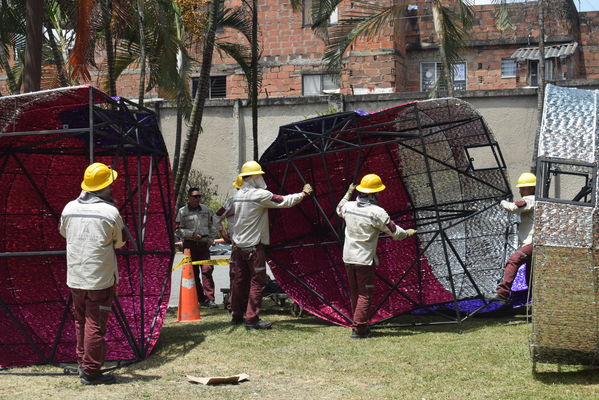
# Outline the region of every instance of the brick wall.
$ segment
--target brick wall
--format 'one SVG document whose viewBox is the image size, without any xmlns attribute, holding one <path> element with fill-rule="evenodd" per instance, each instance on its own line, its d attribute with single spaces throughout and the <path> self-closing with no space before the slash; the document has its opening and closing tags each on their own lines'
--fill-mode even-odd
<svg viewBox="0 0 599 400">
<path fill-rule="evenodd" d="M 302 76 L 306 74 L 321 74 L 326 72 L 326 66 L 322 58 L 326 47 L 322 35 L 317 35 L 307 26 L 302 26 L 302 13 L 292 9 L 289 1 L 271 0 L 259 1 L 259 18 L 260 40 L 262 47 L 262 57 L 260 61 L 263 71 L 263 85 L 259 97 L 302 96 Z M 372 92 L 377 90 L 396 91 L 397 87 L 396 71 L 404 66 L 403 62 L 396 60 L 396 44 L 392 30 L 394 26 L 387 26 L 381 36 L 371 41 L 361 40 L 351 47 L 339 81 L 342 92 L 347 93 L 357 90 Z M 213 73 L 227 74 L 227 98 L 247 97 L 247 85 L 241 72 L 232 59 L 220 56 L 215 51 Z M 242 43 L 247 43 L 240 35 L 226 28 L 219 36 Z M 227 0 L 225 6 L 230 7 L 240 4 L 239 0 Z M 348 11 L 349 2 L 340 5 L 340 15 Z M 387 3 L 392 0 L 383 0 L 379 3 Z"/>
<path fill-rule="evenodd" d="M 599 12 L 590 12 L 580 13 L 580 38 L 581 50 L 579 72 L 582 77 L 591 78 L 599 78 Z"/>
<path fill-rule="evenodd" d="M 419 3 L 417 9 L 406 10 L 399 23 L 386 25 L 382 33 L 372 40 L 360 40 L 348 49 L 340 75 L 340 93 L 354 94 L 420 91 L 420 70 L 422 62 L 440 62 L 430 7 L 427 3 Z M 302 26 L 302 12 L 292 10 L 289 0 L 258 0 L 263 82 L 259 97 L 302 96 L 302 76 L 309 74 L 321 74 L 326 72 L 326 66 L 322 58 L 326 47 L 323 35 L 314 33 L 309 27 Z M 496 26 L 493 5 L 476 6 L 473 32 L 468 41 L 469 46 L 462 56 L 466 64 L 467 90 L 486 90 L 515 88 L 527 86 L 528 61 L 517 65 L 517 77 L 501 78 L 501 60 L 509 57 L 516 49 L 529 45 L 536 46 L 538 41 L 538 11 L 536 1 L 510 4 L 509 14 L 515 29 L 501 32 Z M 560 43 L 575 40 L 580 43 L 576 54 L 562 63 L 559 73 L 564 72 L 568 79 L 599 78 L 599 12 L 580 13 L 577 21 L 560 9 L 548 11 L 546 21 L 547 44 Z M 247 81 L 241 70 L 232 59 L 215 52 L 211 74 L 227 76 L 227 98 L 247 98 Z M 138 98 L 139 70 L 124 71 L 118 81 L 118 94 L 125 97 Z M 247 44 L 246 39 L 233 30 L 225 29 L 218 37 L 230 41 Z M 105 88 L 103 69 L 95 72 L 92 68 L 92 84 L 100 88 Z M 351 1 L 345 1 L 340 4 L 339 16 L 342 18 L 350 12 Z M 227 7 L 241 6 L 241 0 L 224 0 Z M 45 78 L 44 88 L 56 86 L 57 82 Z M 199 48 L 189 50 L 195 59 L 201 59 Z M 170 97 L 154 90 L 147 97 Z M 98 48 L 97 63 L 102 66 L 102 50 Z M 5 82 L 0 79 L 0 92 L 7 93 Z M 192 76 L 199 74 L 199 66 L 195 64 Z M 379 4 L 390 4 L 393 0 L 380 0 Z M 562 0 L 562 4 L 573 5 L 570 0 Z"/>
</svg>

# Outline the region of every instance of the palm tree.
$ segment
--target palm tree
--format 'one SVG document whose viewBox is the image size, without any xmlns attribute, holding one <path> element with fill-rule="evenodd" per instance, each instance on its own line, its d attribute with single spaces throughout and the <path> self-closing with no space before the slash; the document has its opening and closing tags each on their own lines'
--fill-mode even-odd
<svg viewBox="0 0 599 400">
<path fill-rule="evenodd" d="M 243 2 L 250 10 L 252 23 L 251 24 L 251 34 L 250 39 L 251 52 L 250 75 L 246 74 L 248 82 L 248 89 L 252 110 L 252 126 L 253 148 L 253 157 L 256 161 L 258 158 L 258 104 L 259 74 L 259 70 L 258 61 L 260 56 L 259 52 L 260 52 L 258 41 L 258 17 L 257 0 L 252 0 L 252 4 L 250 5 L 248 0 L 243 0 Z"/>
<path fill-rule="evenodd" d="M 216 34 L 218 12 L 220 0 L 213 0 L 208 7 L 209 8 L 206 29 L 202 54 L 202 61 L 198 87 L 195 94 L 194 99 L 190 122 L 190 126 L 181 156 L 181 160 L 175 180 L 174 189 L 176 206 L 179 207 L 185 198 L 185 192 L 188 176 L 195 153 L 203 115 L 205 101 L 208 96 L 209 80 L 210 69 L 212 64 L 212 59 Z"/>
<path fill-rule="evenodd" d="M 42 24 L 44 12 L 44 3 L 40 0 L 26 0 L 26 48 L 24 61 L 23 86 L 25 92 L 30 92 L 39 90 L 41 85 L 42 47 L 43 41 Z"/>
<path fill-rule="evenodd" d="M 179 60 L 179 87 L 177 93 L 177 121 L 175 147 L 173 160 L 173 171 L 175 180 L 179 172 L 184 173 L 189 172 L 179 168 L 183 116 L 187 119 L 190 117 L 192 102 L 190 98 L 188 85 L 191 59 L 186 53 L 181 52 L 181 56 Z M 189 16 L 190 11 L 189 5 L 181 7 L 181 18 L 178 33 L 181 42 L 190 45 L 195 41 L 203 41 L 208 24 L 203 22 L 197 25 L 197 21 L 205 21 L 208 17 L 206 13 L 198 13 L 197 9 Z M 251 38 L 251 23 L 244 8 L 240 7 L 230 8 L 223 8 L 219 7 L 216 17 L 216 28 L 230 28 L 239 33 L 249 42 Z M 253 81 L 251 77 L 252 73 L 252 68 L 247 47 L 241 44 L 228 41 L 222 38 L 215 37 L 214 47 L 217 52 L 225 54 L 235 60 L 244 73 L 250 86 Z M 258 72 L 258 86 L 261 81 L 261 76 Z M 188 32 L 187 25 L 193 24 Z"/>
<path fill-rule="evenodd" d="M 19 46 L 19 38 L 24 38 L 25 32 L 25 17 L 23 11 L 24 7 L 20 7 L 24 4 L 16 4 L 9 5 L 7 1 L 2 1 L 0 8 L 0 25 L 3 29 L 0 29 L 0 66 L 6 73 L 9 93 L 14 94 L 19 93 L 20 85 L 20 80 L 18 72 L 14 70 L 9 59 L 10 57 L 10 49 L 14 49 L 15 53 L 20 53 L 17 49 Z"/>
</svg>

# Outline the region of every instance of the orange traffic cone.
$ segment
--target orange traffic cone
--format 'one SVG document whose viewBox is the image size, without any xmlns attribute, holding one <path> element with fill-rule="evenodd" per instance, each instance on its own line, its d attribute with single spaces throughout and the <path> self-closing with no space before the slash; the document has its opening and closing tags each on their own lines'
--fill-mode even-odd
<svg viewBox="0 0 599 400">
<path fill-rule="evenodd" d="M 181 321 L 185 322 L 190 321 L 196 321 L 200 320 L 200 313 L 193 270 L 191 262 L 183 265 L 182 270 L 179 301 L 177 321 Z M 190 249 L 184 249 L 184 257 L 191 257 Z"/>
</svg>

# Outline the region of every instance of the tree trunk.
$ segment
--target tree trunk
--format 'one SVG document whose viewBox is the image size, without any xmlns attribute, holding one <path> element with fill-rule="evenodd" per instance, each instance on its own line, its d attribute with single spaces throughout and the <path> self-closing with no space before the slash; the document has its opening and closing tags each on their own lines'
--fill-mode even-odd
<svg viewBox="0 0 599 400">
<path fill-rule="evenodd" d="M 219 4 L 222 0 L 215 0 L 210 3 L 209 10 L 208 27 L 204 43 L 199 81 L 198 87 L 194 99 L 192 113 L 190 121 L 190 126 L 184 146 L 179 167 L 176 176 L 174 192 L 176 196 L 175 203 L 179 208 L 186 198 L 186 188 L 188 176 L 195 153 L 203 115 L 205 101 L 208 95 L 209 83 L 209 79 L 213 53 L 216 29 L 216 17 Z"/>
<path fill-rule="evenodd" d="M 544 14 L 545 8 L 545 0 L 538 0 L 538 6 L 539 42 L 538 81 L 538 87 L 537 110 L 538 114 L 537 133 L 535 137 L 532 159 L 531 171 L 534 173 L 536 170 L 536 165 L 540 133 L 543 113 L 545 85 L 545 56 L 544 41 L 545 35 L 544 22 L 545 18 Z"/>
<path fill-rule="evenodd" d="M 41 84 L 42 43 L 43 38 L 42 29 L 42 18 L 44 14 L 44 4 L 43 0 L 26 0 L 26 49 L 24 58 L 23 79 L 23 87 L 25 92 L 30 92 L 40 90 Z"/>
<path fill-rule="evenodd" d="M 104 0 L 102 6 L 103 18 L 103 22 L 105 35 L 108 79 L 109 92 L 110 96 L 117 96 L 115 72 L 115 55 L 113 41 L 111 24 L 112 18 L 112 0 Z"/>
<path fill-rule="evenodd" d="M 251 49 L 251 94 L 252 116 L 252 126 L 253 148 L 253 159 L 257 161 L 259 157 L 258 150 L 258 36 L 258 21 L 257 0 L 253 0 L 252 7 L 252 26 Z"/>
<path fill-rule="evenodd" d="M 55 66 L 56 66 L 58 76 L 61 87 L 65 87 L 69 85 L 69 83 L 65 73 L 64 62 L 53 34 L 53 27 L 49 19 L 47 17 L 45 20 L 45 27 L 47 32 Z"/>
<path fill-rule="evenodd" d="M 144 20 L 144 10 L 145 6 L 144 1 L 146 0 L 137 0 L 139 23 L 140 47 L 140 80 L 139 87 L 138 104 L 142 106 L 144 101 L 145 87 L 145 62 L 146 54 L 145 49 L 146 43 L 145 43 Z"/>
<path fill-rule="evenodd" d="M 448 61 L 445 50 L 445 40 L 442 22 L 441 19 L 441 14 L 439 10 L 439 6 L 433 2 L 432 7 L 434 27 L 437 37 L 439 44 L 439 52 L 443 67 L 442 70 L 442 74 L 441 78 L 445 84 L 448 96 L 453 98 L 453 71 L 452 67 Z"/>
</svg>

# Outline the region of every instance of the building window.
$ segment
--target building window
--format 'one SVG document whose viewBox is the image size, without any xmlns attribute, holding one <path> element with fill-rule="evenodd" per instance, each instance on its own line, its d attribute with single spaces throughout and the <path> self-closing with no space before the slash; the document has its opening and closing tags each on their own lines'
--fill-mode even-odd
<svg viewBox="0 0 599 400">
<path fill-rule="evenodd" d="M 311 74 L 302 76 L 302 93 L 304 96 L 323 95 L 335 93 L 339 93 L 339 76 L 332 74 Z"/>
<path fill-rule="evenodd" d="M 501 60 L 501 74 L 502 78 L 511 78 L 516 77 L 516 61 L 513 59 L 509 58 L 505 58 Z"/>
<path fill-rule="evenodd" d="M 312 11 L 313 0 L 303 0 L 302 26 L 309 27 L 313 24 Z M 336 25 L 338 22 L 338 8 L 336 8 L 331 14 L 329 18 L 329 25 Z"/>
<path fill-rule="evenodd" d="M 421 63 L 421 91 L 427 92 L 432 90 L 441 74 L 442 67 L 442 63 L 434 62 L 429 63 Z M 454 90 L 466 90 L 467 85 L 466 78 L 466 63 L 457 63 L 453 65 L 453 86 Z"/>
<path fill-rule="evenodd" d="M 226 76 L 209 76 L 209 89 L 208 98 L 212 99 L 215 98 L 226 98 Z M 197 89 L 199 85 L 199 77 L 192 77 L 192 97 L 194 97 Z"/>
</svg>

